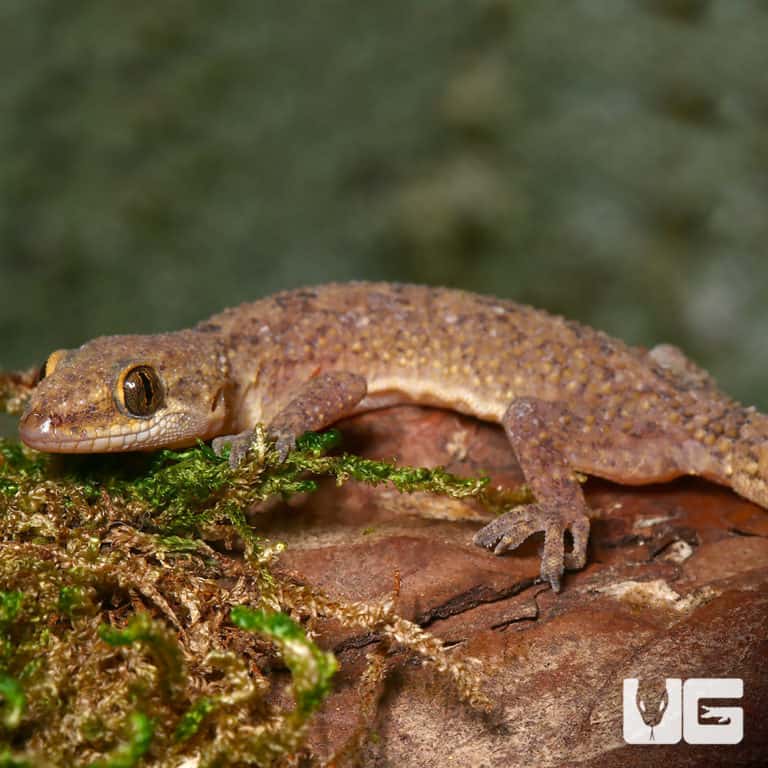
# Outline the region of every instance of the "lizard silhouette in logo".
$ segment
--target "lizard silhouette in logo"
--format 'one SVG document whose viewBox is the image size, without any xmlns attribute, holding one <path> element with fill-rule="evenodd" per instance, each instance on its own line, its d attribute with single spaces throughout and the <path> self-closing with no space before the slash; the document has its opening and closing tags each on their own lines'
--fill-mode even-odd
<svg viewBox="0 0 768 768">
<path fill-rule="evenodd" d="M 709 706 L 705 705 L 699 702 L 699 721 L 703 723 L 711 724 L 726 725 L 731 723 L 731 717 L 723 713 L 723 707 Z"/>
</svg>

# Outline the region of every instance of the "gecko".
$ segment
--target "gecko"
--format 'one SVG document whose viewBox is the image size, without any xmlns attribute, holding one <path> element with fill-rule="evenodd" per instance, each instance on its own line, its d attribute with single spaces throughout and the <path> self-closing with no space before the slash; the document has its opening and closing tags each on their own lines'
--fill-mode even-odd
<svg viewBox="0 0 768 768">
<path fill-rule="evenodd" d="M 182 447 L 210 440 L 218 454 L 228 445 L 233 467 L 245 457 L 256 425 L 265 424 L 283 459 L 303 433 L 323 429 L 343 418 L 368 410 L 407 403 L 440 407 L 502 425 L 534 500 L 505 512 L 474 534 L 474 542 L 498 554 L 513 550 L 534 533 L 544 532 L 540 576 L 558 592 L 566 569 L 581 569 L 586 563 L 590 519 L 579 476 L 591 475 L 631 486 L 668 481 L 683 475 L 698 475 L 725 486 L 768 509 L 768 417 L 723 395 L 710 375 L 669 343 L 647 349 L 628 345 L 600 331 L 529 306 L 455 289 L 391 283 L 348 282 L 287 291 L 223 311 L 190 329 L 153 335 L 100 336 L 73 350 L 56 350 L 48 357 L 19 424 L 23 443 L 46 453 L 117 452 Z"/>
</svg>

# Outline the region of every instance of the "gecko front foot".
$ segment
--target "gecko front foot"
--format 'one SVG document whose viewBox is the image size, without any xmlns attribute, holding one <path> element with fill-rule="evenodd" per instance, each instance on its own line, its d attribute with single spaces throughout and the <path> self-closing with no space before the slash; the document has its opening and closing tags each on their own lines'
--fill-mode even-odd
<svg viewBox="0 0 768 768">
<path fill-rule="evenodd" d="M 217 437 L 212 442 L 212 450 L 221 457 L 226 446 L 230 446 L 229 459 L 230 468 L 236 469 L 245 458 L 254 442 L 256 433 L 250 429 L 237 434 Z M 270 428 L 267 433 L 274 442 L 278 455 L 279 462 L 283 462 L 296 445 L 296 436 L 292 431 L 285 429 L 274 430 Z"/>
<path fill-rule="evenodd" d="M 268 431 L 269 436 L 274 440 L 274 444 L 278 454 L 279 461 L 284 462 L 289 453 L 295 449 L 297 441 L 297 436 L 295 431 L 288 427 L 283 427 L 272 424 Z"/>
<path fill-rule="evenodd" d="M 252 430 L 247 430 L 240 433 L 231 435 L 221 436 L 214 438 L 211 445 L 214 452 L 219 456 L 223 455 L 226 446 L 230 446 L 229 455 L 229 466 L 234 469 L 238 467 L 245 458 L 253 443 L 255 434 Z"/>
<path fill-rule="evenodd" d="M 534 533 L 541 531 L 545 536 L 541 565 L 541 578 L 550 583 L 555 592 L 560 591 L 560 579 L 565 569 L 581 569 L 586 561 L 586 547 L 590 528 L 589 518 L 582 513 L 568 514 L 560 509 L 537 503 L 532 503 L 508 511 L 478 531 L 472 539 L 475 544 L 491 550 L 497 555 L 516 548 Z M 571 551 L 565 552 L 564 534 L 567 529 L 571 532 L 573 543 Z"/>
<path fill-rule="evenodd" d="M 358 374 L 337 370 L 320 374 L 311 378 L 298 390 L 287 404 L 268 424 L 267 433 L 274 442 L 279 462 L 283 462 L 296 447 L 297 439 L 306 433 L 320 430 L 352 413 L 367 392 L 366 379 Z M 226 444 L 231 444 L 230 464 L 234 469 L 245 457 L 253 441 L 254 433 L 249 430 L 236 435 L 216 438 L 213 442 L 213 449 L 219 454 Z"/>
</svg>

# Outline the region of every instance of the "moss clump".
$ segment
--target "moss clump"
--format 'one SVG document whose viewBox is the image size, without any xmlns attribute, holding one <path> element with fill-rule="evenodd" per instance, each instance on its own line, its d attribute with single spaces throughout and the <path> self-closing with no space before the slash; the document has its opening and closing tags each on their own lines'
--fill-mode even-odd
<svg viewBox="0 0 768 768">
<path fill-rule="evenodd" d="M 459 497 L 486 495 L 486 480 L 457 478 L 443 471 L 401 467 L 345 454 L 327 455 L 339 440 L 334 431 L 306 436 L 283 462 L 263 431 L 257 431 L 249 458 L 235 470 L 203 444 L 185 451 L 162 451 L 150 457 L 110 457 L 63 460 L 33 453 L 13 442 L 0 440 L 0 766 L 176 766 L 191 757 L 201 766 L 276 765 L 299 750 L 309 718 L 327 697 L 337 661 L 306 638 L 301 622 L 321 615 L 377 634 L 380 653 L 403 646 L 454 679 L 462 696 L 474 704 L 484 704 L 477 671 L 471 663 L 450 661 L 441 642 L 395 613 L 391 599 L 376 604 L 336 602 L 311 585 L 297 584 L 273 573 L 270 567 L 280 546 L 260 539 L 248 523 L 247 508 L 270 497 L 313 491 L 320 476 L 378 484 L 387 481 L 403 492 L 424 491 Z M 375 653 L 360 684 L 374 702 L 386 669 Z M 290 707 L 278 706 L 280 684 L 268 674 L 276 659 L 291 672 Z M 230 552 L 239 541 L 243 554 Z M 371 719 L 375 706 L 364 710 Z"/>
</svg>

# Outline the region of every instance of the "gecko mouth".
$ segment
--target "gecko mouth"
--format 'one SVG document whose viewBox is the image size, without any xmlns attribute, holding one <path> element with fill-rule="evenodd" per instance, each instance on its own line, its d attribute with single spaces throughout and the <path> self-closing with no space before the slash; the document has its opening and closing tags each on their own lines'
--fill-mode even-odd
<svg viewBox="0 0 768 768">
<path fill-rule="evenodd" d="M 50 417 L 42 417 L 39 413 L 31 412 L 21 420 L 19 431 L 21 440 L 31 448 L 45 452 L 56 453 L 104 453 L 151 449 L 171 445 L 178 445 L 182 436 L 178 430 L 167 430 L 162 423 L 164 419 L 149 423 L 136 430 L 121 430 L 117 428 L 108 434 L 90 435 L 86 432 L 78 436 L 63 436 L 57 433 L 54 419 Z"/>
</svg>

